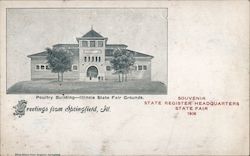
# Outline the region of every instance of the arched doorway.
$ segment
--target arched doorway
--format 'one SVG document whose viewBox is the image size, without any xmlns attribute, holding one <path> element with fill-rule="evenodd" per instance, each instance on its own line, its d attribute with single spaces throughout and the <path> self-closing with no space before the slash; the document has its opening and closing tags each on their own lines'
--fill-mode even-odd
<svg viewBox="0 0 250 156">
<path fill-rule="evenodd" d="M 87 78 L 88 76 L 91 81 L 92 79 L 93 78 L 97 78 L 98 74 L 98 69 L 94 66 L 90 66 L 87 70 Z"/>
</svg>

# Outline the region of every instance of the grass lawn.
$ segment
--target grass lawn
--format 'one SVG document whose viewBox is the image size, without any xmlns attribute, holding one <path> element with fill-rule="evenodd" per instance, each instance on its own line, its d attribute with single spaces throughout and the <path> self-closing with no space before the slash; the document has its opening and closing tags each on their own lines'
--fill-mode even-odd
<svg viewBox="0 0 250 156">
<path fill-rule="evenodd" d="M 15 84 L 7 90 L 7 94 L 167 94 L 166 88 L 166 84 L 156 81 L 140 81 L 116 82 L 93 82 L 71 81 L 66 81 L 62 82 L 52 81 L 41 80 L 38 80 L 34 81 L 25 81 L 19 82 Z"/>
</svg>

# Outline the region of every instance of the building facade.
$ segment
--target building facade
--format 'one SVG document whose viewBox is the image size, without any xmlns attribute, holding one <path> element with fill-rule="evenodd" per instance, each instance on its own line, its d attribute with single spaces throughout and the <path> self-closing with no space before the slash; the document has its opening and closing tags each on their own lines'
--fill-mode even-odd
<svg viewBox="0 0 250 156">
<path fill-rule="evenodd" d="M 53 45 L 53 48 L 61 48 L 65 49 L 73 54 L 73 60 L 72 67 L 71 71 L 65 72 L 64 75 L 64 79 L 87 81 L 99 82 L 100 81 L 116 81 L 118 80 L 117 76 L 111 66 L 110 62 L 116 49 L 123 49 L 132 54 L 135 59 L 135 63 L 133 69 L 129 72 L 127 76 L 129 80 L 136 80 L 140 79 L 145 80 L 151 80 L 151 60 L 153 56 L 127 49 L 127 45 L 123 44 L 107 44 L 108 38 L 104 37 L 92 29 L 81 37 L 76 38 L 78 44 L 59 44 Z M 46 51 L 38 53 L 27 56 L 31 59 L 31 80 L 48 79 L 57 79 L 57 73 L 52 73 L 46 59 L 48 53 Z"/>
</svg>

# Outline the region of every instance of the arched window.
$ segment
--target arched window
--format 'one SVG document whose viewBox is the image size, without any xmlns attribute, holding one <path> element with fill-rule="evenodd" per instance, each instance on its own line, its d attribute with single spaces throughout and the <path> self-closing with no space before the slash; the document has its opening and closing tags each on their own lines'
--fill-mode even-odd
<svg viewBox="0 0 250 156">
<path fill-rule="evenodd" d="M 94 56 L 92 56 L 92 62 L 94 62 Z"/>
<path fill-rule="evenodd" d="M 99 57 L 99 62 L 101 62 L 101 57 Z"/>
<path fill-rule="evenodd" d="M 98 57 L 96 55 L 96 62 L 98 62 Z"/>
<path fill-rule="evenodd" d="M 84 59 L 84 62 L 87 62 L 87 57 L 85 55 Z"/>
<path fill-rule="evenodd" d="M 88 56 L 88 62 L 90 62 L 90 56 Z"/>
</svg>

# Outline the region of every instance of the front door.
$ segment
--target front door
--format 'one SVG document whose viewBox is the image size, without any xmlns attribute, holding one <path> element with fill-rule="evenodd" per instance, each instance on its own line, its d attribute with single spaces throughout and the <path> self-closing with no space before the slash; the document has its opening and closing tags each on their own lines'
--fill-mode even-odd
<svg viewBox="0 0 250 156">
<path fill-rule="evenodd" d="M 97 80 L 98 74 L 98 69 L 94 66 L 90 66 L 87 70 L 87 74 L 88 80 L 93 81 L 93 80 Z"/>
</svg>

